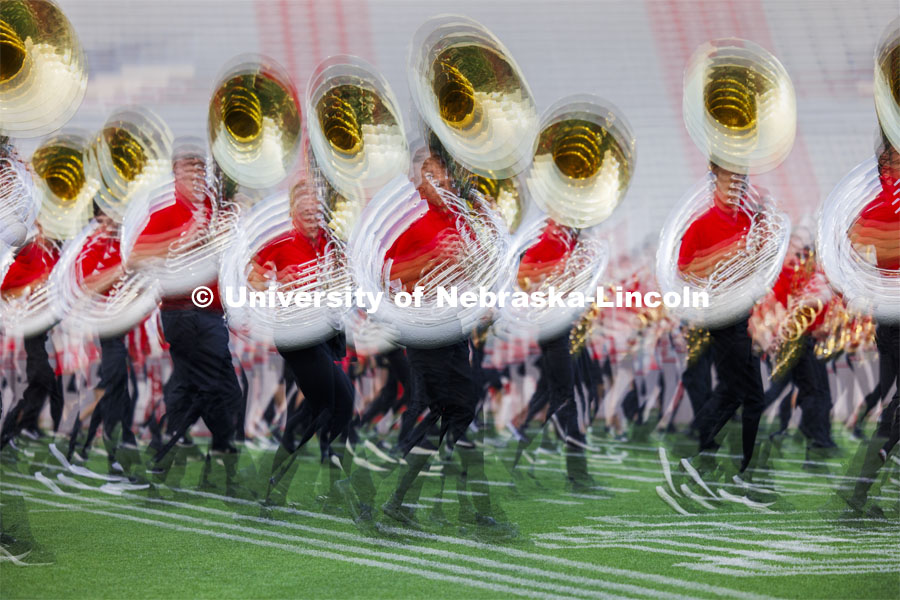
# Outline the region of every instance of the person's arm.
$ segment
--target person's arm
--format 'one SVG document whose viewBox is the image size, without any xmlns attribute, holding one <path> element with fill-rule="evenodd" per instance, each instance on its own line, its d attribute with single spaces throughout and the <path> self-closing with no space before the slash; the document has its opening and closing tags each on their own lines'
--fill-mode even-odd
<svg viewBox="0 0 900 600">
<path fill-rule="evenodd" d="M 708 279 L 723 261 L 733 254 L 742 250 L 745 245 L 745 238 L 742 236 L 739 240 L 705 251 L 699 251 L 695 252 L 693 257 L 682 266 L 680 264 L 680 270 L 685 274 L 701 279 Z"/>
<path fill-rule="evenodd" d="M 888 226 L 874 226 L 859 218 L 852 226 L 849 235 L 852 244 L 859 253 L 865 256 L 869 247 L 874 248 L 876 258 L 879 263 L 895 263 L 900 261 L 900 236 L 895 228 Z"/>
<path fill-rule="evenodd" d="M 29 291 L 38 287 L 42 284 L 49 278 L 49 273 L 48 275 L 44 275 L 22 286 L 12 287 L 3 290 L 2 294 L 3 300 L 10 300 L 19 298 L 29 293 Z"/>
<path fill-rule="evenodd" d="M 93 293 L 102 294 L 108 291 L 125 273 L 124 267 L 120 264 L 113 267 L 93 272 L 84 277 L 82 281 L 83 286 Z"/>
</svg>

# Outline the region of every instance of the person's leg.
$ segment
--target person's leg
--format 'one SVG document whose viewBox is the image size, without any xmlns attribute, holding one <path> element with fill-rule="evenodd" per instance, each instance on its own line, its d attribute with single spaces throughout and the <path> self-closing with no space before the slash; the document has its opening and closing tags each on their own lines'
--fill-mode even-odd
<svg viewBox="0 0 900 600">
<path fill-rule="evenodd" d="M 169 352 L 173 368 L 171 376 L 165 387 L 164 399 L 166 406 L 165 418 L 167 422 L 166 429 L 170 437 L 169 441 L 157 451 L 153 461 L 159 463 L 171 449 L 185 436 L 201 414 L 197 387 L 193 375 L 193 367 L 194 353 L 198 338 L 198 325 L 193 310 L 163 310 L 161 314 L 161 322 L 165 338 L 169 345 Z"/>
<path fill-rule="evenodd" d="M 389 366 L 402 390 L 397 394 L 393 408 L 395 412 L 408 403 L 411 396 L 411 377 L 410 366 L 404 350 L 399 348 L 390 352 L 387 357 Z"/>
<path fill-rule="evenodd" d="M 887 405 L 881 415 L 875 434 L 866 446 L 856 484 L 850 496 L 846 498 L 848 504 L 856 510 L 861 510 L 867 501 L 869 490 L 875 481 L 876 474 L 883 464 L 882 453 L 887 443 L 891 441 L 894 421 L 900 405 L 900 385 L 898 385 L 892 400 Z M 900 370 L 900 326 L 894 325 L 879 324 L 876 329 L 876 343 L 879 353 L 879 369 L 880 377 L 879 386 L 882 393 L 887 393 L 895 384 L 900 384 L 898 377 Z"/>
<path fill-rule="evenodd" d="M 128 383 L 127 350 L 123 336 L 101 340 L 101 380 L 97 387 L 104 391 L 100 401 L 103 417 L 104 433 L 113 448 L 117 445 L 124 429 L 126 414 L 130 407 L 130 399 L 127 388 Z"/>
<path fill-rule="evenodd" d="M 24 346 L 26 353 L 26 372 L 27 386 L 23 394 L 22 399 L 10 413 L 4 423 L 4 431 L 2 438 L 7 441 L 23 430 L 39 432 L 38 421 L 45 400 L 59 384 L 58 380 L 50 364 L 46 346 L 48 335 L 44 332 L 24 339 Z"/>
<path fill-rule="evenodd" d="M 700 451 L 716 448 L 714 437 L 742 404 L 742 442 L 743 456 L 741 472 L 748 466 L 752 456 L 760 419 L 764 408 L 764 401 L 759 360 L 752 352 L 752 342 L 747 331 L 747 318 L 724 328 L 710 330 L 714 363 L 720 379 L 708 411 L 704 408 L 701 412 L 700 437 Z"/>
<path fill-rule="evenodd" d="M 886 460 L 887 456 L 900 440 L 900 408 L 897 407 L 900 402 L 900 391 L 899 389 L 886 411 L 888 413 L 887 417 L 884 421 L 885 425 L 881 432 L 882 434 L 886 434 L 886 440 L 882 447 L 881 454 L 882 461 Z M 892 418 L 889 417 L 892 412 Z"/>
<path fill-rule="evenodd" d="M 292 414 L 286 425 L 283 443 L 289 452 L 306 443 L 317 430 L 321 429 L 324 424 L 330 423 L 334 408 L 335 381 L 333 376 L 334 356 L 324 342 L 311 347 L 298 349 L 278 349 L 304 397 L 304 403 L 308 408 L 307 418 L 302 418 L 299 412 Z M 300 432 L 300 441 L 295 445 L 294 437 L 301 422 L 304 426 Z"/>
<path fill-rule="evenodd" d="M 424 388 L 425 388 L 421 374 L 410 364 L 410 374 L 409 381 L 410 385 L 406 410 L 402 413 L 400 428 L 398 435 L 397 447 L 404 455 L 416 442 L 408 442 L 414 435 L 419 417 L 426 411 L 427 405 Z"/>
<path fill-rule="evenodd" d="M 431 427 L 440 418 L 442 422 L 439 441 L 447 436 L 450 444 L 455 444 L 462 436 L 474 417 L 475 398 L 472 383 L 467 340 L 444 347 L 428 349 L 408 349 L 408 356 L 412 369 L 420 374 L 424 398 L 430 410 L 429 417 L 415 428 L 400 447 L 409 462 L 397 488 L 388 503 L 388 510 L 400 506 L 419 473 L 426 466 L 431 450 L 420 445 Z"/>
<path fill-rule="evenodd" d="M 823 447 L 832 448 L 836 447 L 831 431 L 832 425 L 832 410 L 833 402 L 826 363 L 815 358 L 814 344 L 810 345 L 810 354 L 814 360 L 814 371 L 816 375 L 818 398 L 815 425 L 816 436 L 817 440 Z"/>
<path fill-rule="evenodd" d="M 568 333 L 541 344 L 542 356 L 544 363 L 542 371 L 548 375 L 549 405 L 547 416 L 548 420 L 552 415 L 566 404 L 574 401 L 575 394 L 574 385 L 574 369 L 572 356 L 569 352 L 569 340 Z"/>
<path fill-rule="evenodd" d="M 363 414 L 360 418 L 360 425 L 367 425 L 374 420 L 377 416 L 385 414 L 393 407 L 397 399 L 398 393 L 398 381 L 392 368 L 389 365 L 387 378 L 384 384 L 375 398 L 368 406 Z"/>
<path fill-rule="evenodd" d="M 688 395 L 693 414 L 690 426 L 690 431 L 697 431 L 697 416 L 710 399 L 712 392 L 712 379 L 711 375 L 712 363 L 712 356 L 710 348 L 707 348 L 686 367 L 682 375 L 682 383 L 685 391 Z"/>
</svg>

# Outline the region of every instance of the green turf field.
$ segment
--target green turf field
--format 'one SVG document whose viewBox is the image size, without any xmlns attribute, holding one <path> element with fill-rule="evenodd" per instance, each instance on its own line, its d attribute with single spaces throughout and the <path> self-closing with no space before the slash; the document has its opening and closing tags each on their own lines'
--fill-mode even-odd
<svg viewBox="0 0 900 600">
<path fill-rule="evenodd" d="M 890 458 L 871 494 L 887 515 L 886 520 L 848 514 L 834 496 L 835 487 L 852 480 L 845 477 L 859 442 L 839 437 L 842 454 L 805 465 L 803 443 L 789 438 L 756 472 L 754 482 L 775 484 L 778 500 L 768 508 L 722 499 L 720 490 L 742 497 L 731 476 L 729 459 L 719 461 L 727 467 L 708 477 L 715 499 L 707 496 L 699 503 L 668 491 L 685 515 L 662 500 L 656 487 L 671 491 L 661 468 L 659 446 L 666 447 L 676 492 L 682 479 L 676 458 L 684 438 L 652 436 L 622 444 L 592 436 L 589 466 L 597 485 L 593 489 L 570 492 L 565 484 L 563 456 L 529 451 L 516 478 L 505 467 L 516 443 L 498 438 L 485 439 L 487 481 L 497 516 L 517 524 L 518 538 L 500 542 L 471 528 L 460 531 L 456 485 L 449 480 L 441 495 L 439 475 L 427 476 L 416 506 L 423 530 L 408 529 L 378 513 L 378 532 L 359 530 L 338 504 L 323 511 L 321 495 L 329 488 L 314 449 L 302 454 L 284 505 L 265 510 L 250 496 L 272 459 L 272 451 L 244 450 L 239 468 L 246 486 L 233 498 L 214 487 L 197 488 L 203 463 L 189 458 L 184 469 L 173 468 L 166 483 L 142 490 L 127 490 L 65 470 L 44 445 L 28 444 L 15 456 L 6 451 L 0 471 L 0 492 L 5 530 L 26 514 L 35 548 L 16 565 L 7 555 L 0 564 L 0 595 L 4 598 L 202 598 L 271 597 L 334 598 L 495 598 L 514 597 L 639 598 L 900 598 L 900 529 L 897 461 Z M 398 476 L 394 473 L 379 486 L 378 506 L 388 497 Z M 99 473 L 106 473 L 106 458 L 97 450 L 87 466 Z M 438 505 L 452 524 L 441 526 L 428 517 Z"/>
</svg>

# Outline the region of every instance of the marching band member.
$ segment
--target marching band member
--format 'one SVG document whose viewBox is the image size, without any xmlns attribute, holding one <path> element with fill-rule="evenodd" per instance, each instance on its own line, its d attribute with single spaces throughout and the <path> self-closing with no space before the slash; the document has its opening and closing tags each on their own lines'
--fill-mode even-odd
<svg viewBox="0 0 900 600">
<path fill-rule="evenodd" d="M 180 441 L 197 419 L 202 418 L 212 434 L 209 454 L 236 455 L 238 451 L 234 444 L 235 413 L 241 394 L 228 344 L 229 338 L 215 281 L 208 285 L 214 297 L 208 308 L 198 308 L 188 296 L 164 297 L 161 314 L 162 327 L 173 363 L 172 379 L 167 385 L 172 396 L 171 404 L 167 404 L 167 418 L 170 441 L 154 455 L 154 472 L 164 472 L 160 467 L 162 460 L 173 446 Z M 213 206 L 217 202 L 204 182 L 206 174 L 206 151 L 193 142 L 183 141 L 177 143 L 172 160 L 174 187 L 171 202 L 150 214 L 135 242 L 129 258 L 129 267 L 137 267 L 166 255 L 172 242 L 179 239 L 193 239 L 209 228 Z"/>
<path fill-rule="evenodd" d="M 765 406 L 759 359 L 753 354 L 752 341 L 747 330 L 749 315 L 745 315 L 731 325 L 709 329 L 711 351 L 716 370 L 720 375 L 720 385 L 716 387 L 709 401 L 702 406 L 696 420 L 701 452 L 718 448 L 715 437 L 736 411 L 741 406 L 743 458 L 740 467 L 741 473 L 749 466 L 753 453 L 760 419 Z M 693 222 L 684 234 L 678 256 L 678 268 L 684 273 L 702 279 L 708 278 L 724 259 L 743 247 L 751 222 L 745 198 L 746 178 L 710 162 L 710 171 L 715 179 L 713 206 Z"/>
</svg>

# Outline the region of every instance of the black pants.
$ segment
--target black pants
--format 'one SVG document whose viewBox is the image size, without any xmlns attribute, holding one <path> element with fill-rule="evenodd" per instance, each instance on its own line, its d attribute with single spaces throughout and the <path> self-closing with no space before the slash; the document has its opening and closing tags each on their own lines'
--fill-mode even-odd
<svg viewBox="0 0 900 600">
<path fill-rule="evenodd" d="M 133 418 L 133 402 L 128 390 L 129 376 L 129 357 L 123 336 L 101 340 L 101 365 L 100 370 L 101 380 L 98 385 L 104 392 L 97 408 L 101 412 L 105 435 L 110 439 L 114 439 L 117 427 L 121 427 L 121 438 L 124 443 L 135 443 L 135 437 L 130 428 Z"/>
<path fill-rule="evenodd" d="M 894 395 L 881 415 L 875 435 L 865 448 L 858 481 L 849 500 L 850 504 L 856 508 L 862 507 L 867 499 L 869 489 L 874 483 L 876 475 L 883 463 L 878 451 L 890 452 L 900 436 L 900 388 L 898 386 Z M 884 398 L 894 384 L 900 384 L 898 377 L 900 373 L 900 326 L 893 324 L 879 324 L 876 329 L 876 343 L 879 353 L 879 388 Z"/>
<path fill-rule="evenodd" d="M 173 433 L 179 431 L 185 432 L 201 417 L 212 435 L 212 450 L 223 450 L 230 447 L 234 434 L 235 412 L 240 404 L 241 392 L 234 369 L 228 343 L 228 332 L 222 313 L 198 309 L 166 310 L 161 313 L 164 334 L 168 343 L 173 364 L 172 378 L 167 385 L 167 416 L 169 431 Z"/>
<path fill-rule="evenodd" d="M 419 418 L 427 409 L 428 403 L 424 395 L 424 385 L 421 374 L 410 366 L 409 373 L 409 380 L 410 386 L 408 395 L 407 406 L 401 417 L 401 421 L 400 430 L 398 435 L 397 448 L 403 448 L 408 440 L 415 430 Z M 409 447 L 415 446 L 414 441 Z"/>
<path fill-rule="evenodd" d="M 682 375 L 682 382 L 684 390 L 688 395 L 693 413 L 692 429 L 696 428 L 697 417 L 712 395 L 712 379 L 711 370 L 713 362 L 711 348 L 706 348 L 693 362 L 686 367 Z"/>
<path fill-rule="evenodd" d="M 418 375 L 416 385 L 420 385 L 421 399 L 430 411 L 429 416 L 414 428 L 403 440 L 400 447 L 404 455 L 423 440 L 432 426 L 441 420 L 439 439 L 446 439 L 451 447 L 461 438 L 474 418 L 477 401 L 475 393 L 468 341 L 464 340 L 448 346 L 428 349 L 408 349 L 407 354 L 411 367 Z"/>
<path fill-rule="evenodd" d="M 376 416 L 384 414 L 393 409 L 395 412 L 406 403 L 410 393 L 410 372 L 409 363 L 402 348 L 396 348 L 383 356 L 387 364 L 388 376 L 386 382 L 360 419 L 360 424 L 366 424 L 372 421 Z M 402 385 L 402 393 L 399 392 Z"/>
<path fill-rule="evenodd" d="M 772 381 L 769 387 L 765 392 L 764 401 L 766 409 L 780 397 L 786 388 L 793 385 L 793 378 L 788 374 L 785 375 Z M 789 392 L 782 401 L 779 407 L 779 432 L 787 431 L 792 413 L 791 398 L 792 392 Z"/>
<path fill-rule="evenodd" d="M 891 438 L 892 431 L 897 425 L 896 416 L 900 402 L 900 325 L 879 324 L 876 329 L 876 343 L 879 353 L 879 386 L 883 399 L 888 394 L 892 386 L 896 385 L 894 396 L 883 412 L 880 418 L 876 435 L 882 438 Z"/>
<path fill-rule="evenodd" d="M 26 355 L 26 371 L 27 385 L 22 398 L 9 413 L 4 422 L 2 434 L 0 438 L 4 444 L 24 429 L 38 429 L 38 420 L 45 401 L 49 396 L 51 417 L 53 422 L 53 430 L 57 431 L 62 415 L 64 403 L 61 379 L 56 376 L 50 364 L 46 347 L 47 331 L 24 339 Z"/>
<path fill-rule="evenodd" d="M 523 431 L 527 430 L 530 423 L 540 411 L 544 409 L 548 404 L 550 400 L 549 381 L 549 376 L 545 376 L 544 370 L 541 370 L 535 389 L 528 403 L 528 410 L 524 419 L 520 426 Z M 539 366 L 542 369 L 542 361 L 539 361 Z"/>
<path fill-rule="evenodd" d="M 710 330 L 712 355 L 720 381 L 708 403 L 704 405 L 696 419 L 700 440 L 700 451 L 716 448 L 715 437 L 740 406 L 742 410 L 742 438 L 743 460 L 741 466 L 742 471 L 748 466 L 752 457 L 760 420 L 765 405 L 761 377 L 759 359 L 752 353 L 752 341 L 747 331 L 748 319 L 744 319 L 732 325 Z"/>
<path fill-rule="evenodd" d="M 349 377 L 335 362 L 336 358 L 330 342 L 322 342 L 306 349 L 278 349 L 304 397 L 301 407 L 290 415 L 285 428 L 284 443 L 289 452 L 294 450 L 296 432 L 300 432 L 299 446 L 305 444 L 314 434 L 318 434 L 323 457 L 332 441 L 348 432 L 352 417 L 354 393 Z"/>
<path fill-rule="evenodd" d="M 826 365 L 815 357 L 815 341 L 811 336 L 805 336 L 803 349 L 798 361 L 791 371 L 791 376 L 798 390 L 797 404 L 802 412 L 799 429 L 815 447 L 830 448 L 835 446 L 831 436 L 831 425 L 830 414 L 832 401 L 829 386 Z"/>
</svg>

